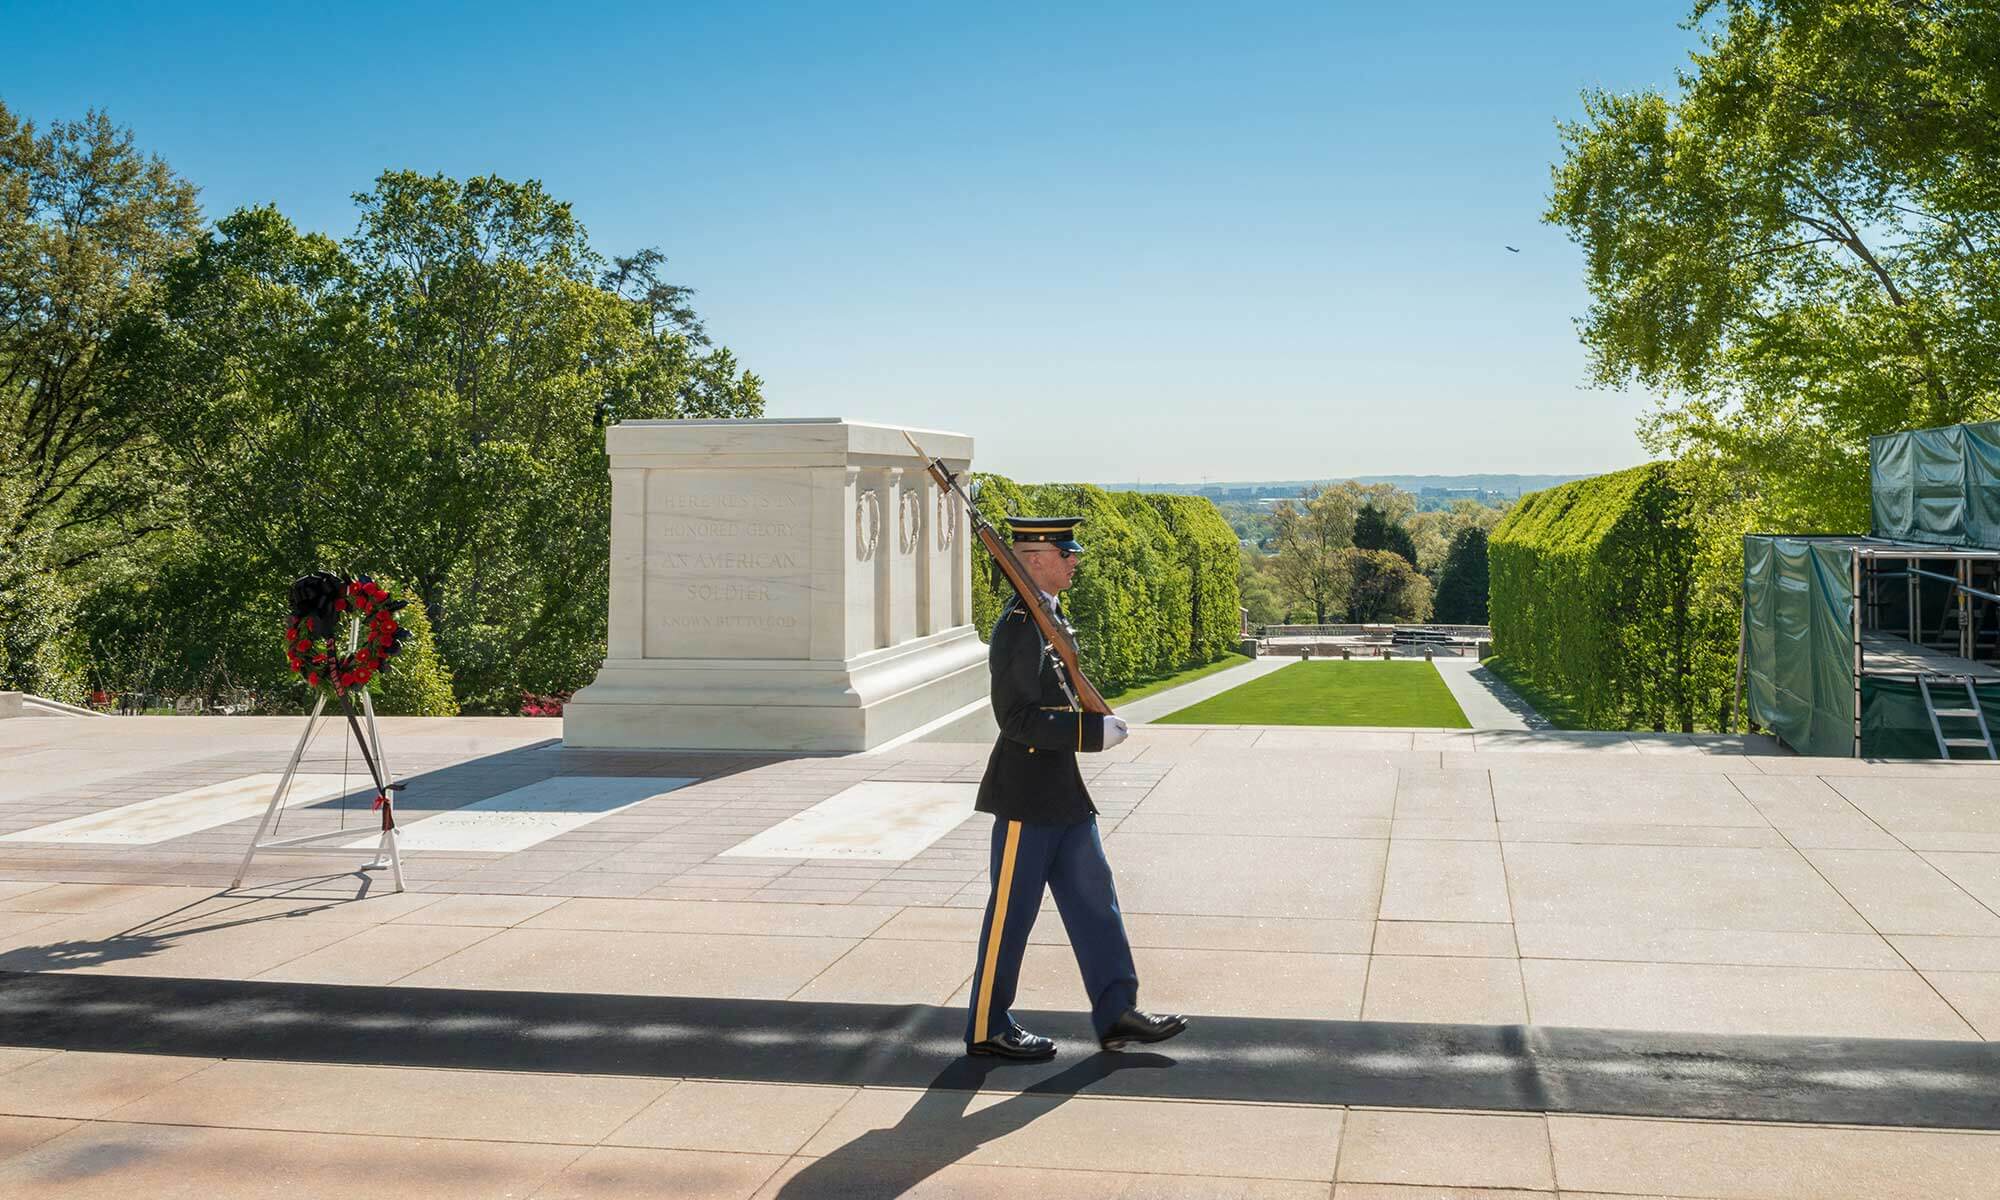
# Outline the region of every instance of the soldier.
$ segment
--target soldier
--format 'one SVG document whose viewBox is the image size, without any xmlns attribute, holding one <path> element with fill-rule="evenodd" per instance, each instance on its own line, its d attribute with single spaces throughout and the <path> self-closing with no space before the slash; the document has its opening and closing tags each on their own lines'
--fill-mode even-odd
<svg viewBox="0 0 2000 1200">
<path fill-rule="evenodd" d="M 980 786 L 976 809 L 994 814 L 989 897 L 979 942 L 966 1038 L 969 1054 L 1044 1061 L 1056 1055 L 1055 1042 L 1019 1027 L 1008 1011 L 1015 995 L 1020 966 L 1045 885 L 1053 893 L 1083 976 L 1100 1045 L 1107 1050 L 1172 1038 L 1187 1026 L 1183 1016 L 1150 1014 L 1137 1008 L 1137 976 L 1089 795 L 1078 770 L 1076 754 L 1113 748 L 1128 736 L 1122 718 L 1082 712 L 1021 597 L 1017 595 L 995 624 L 989 647 L 993 709 L 1001 731 Z M 1057 596 L 1070 585 L 1082 547 L 1073 538 L 1079 518 L 1009 518 L 1015 552 L 1053 618 L 1067 627 Z"/>
</svg>

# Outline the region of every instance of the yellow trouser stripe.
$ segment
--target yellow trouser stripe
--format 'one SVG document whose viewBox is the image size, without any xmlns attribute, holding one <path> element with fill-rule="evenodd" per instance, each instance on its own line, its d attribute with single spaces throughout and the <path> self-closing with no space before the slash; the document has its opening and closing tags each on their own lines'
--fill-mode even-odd
<svg viewBox="0 0 2000 1200">
<path fill-rule="evenodd" d="M 1082 749 L 1083 733 L 1083 715 L 1081 711 L 1078 711 L 1077 716 L 1078 723 L 1077 728 L 1077 749 L 1080 753 Z"/>
<path fill-rule="evenodd" d="M 1005 914 L 1008 907 L 1021 827 L 1020 822 L 1010 820 L 994 893 L 994 909 L 977 997 L 978 1007 L 975 1017 L 974 1042 L 981 1042 L 988 1038 L 989 1015 L 992 1009 L 991 994 L 1002 937 Z"/>
</svg>

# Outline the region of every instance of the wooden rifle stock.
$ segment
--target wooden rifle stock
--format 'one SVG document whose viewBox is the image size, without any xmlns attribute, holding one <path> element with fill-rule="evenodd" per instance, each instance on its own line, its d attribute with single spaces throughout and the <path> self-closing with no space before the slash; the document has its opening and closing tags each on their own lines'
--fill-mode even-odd
<svg viewBox="0 0 2000 1200">
<path fill-rule="evenodd" d="M 992 556 L 1025 605 L 1047 646 L 1053 651 L 1082 711 L 1104 715 L 1112 714 L 1112 709 L 1085 675 L 1080 664 L 1077 646 L 1066 628 L 1058 623 L 1043 602 L 1041 593 L 1001 532 L 985 519 L 941 459 L 930 458 L 907 432 L 903 435 L 926 462 L 926 470 L 940 487 L 958 496 L 966 511 L 973 531 Z"/>
</svg>

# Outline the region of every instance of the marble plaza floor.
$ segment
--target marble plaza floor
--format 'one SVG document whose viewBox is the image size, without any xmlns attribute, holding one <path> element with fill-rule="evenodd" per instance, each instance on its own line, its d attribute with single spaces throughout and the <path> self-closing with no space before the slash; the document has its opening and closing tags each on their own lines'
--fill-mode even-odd
<svg viewBox="0 0 2000 1200">
<path fill-rule="evenodd" d="M 956 1055 L 985 883 L 987 819 L 969 811 L 985 746 L 921 743 L 870 755 L 799 757 L 567 751 L 555 720 L 385 720 L 384 745 L 401 778 L 407 892 L 392 895 L 359 848 L 257 858 L 243 890 L 226 889 L 299 727 L 275 718 L 0 721 L 0 1196 L 331 1196 L 370 1188 L 421 1197 L 771 1196 L 1438 1197 L 1934 1198 L 2000 1194 L 2000 766 L 1801 759 L 1743 739 L 1550 733 L 1139 726 L 1126 746 L 1086 759 L 1149 1005 L 1193 1014 L 1191 1031 L 1150 1054 L 1096 1054 L 1058 917 L 1046 911 L 1030 947 L 1018 1010 L 1064 1045 L 1053 1065 L 990 1067 Z M 361 764 L 329 733 L 305 759 L 311 785 L 283 815 L 281 834 L 372 828 Z"/>
</svg>

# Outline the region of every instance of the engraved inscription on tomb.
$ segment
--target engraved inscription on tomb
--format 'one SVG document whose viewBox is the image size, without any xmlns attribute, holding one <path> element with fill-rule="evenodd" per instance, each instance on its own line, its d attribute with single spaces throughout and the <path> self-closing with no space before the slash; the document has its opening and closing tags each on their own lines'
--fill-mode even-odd
<svg viewBox="0 0 2000 1200">
<path fill-rule="evenodd" d="M 646 656 L 650 658 L 801 658 L 809 656 L 811 490 L 806 477 L 777 472 L 761 475 L 715 472 L 660 471 L 649 473 L 646 501 Z"/>
</svg>

